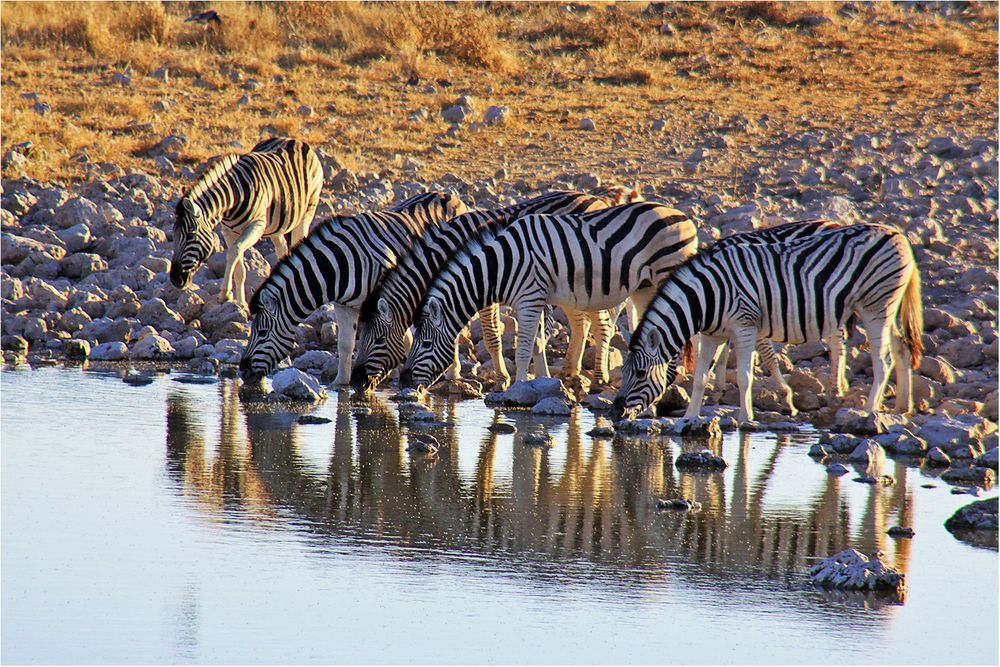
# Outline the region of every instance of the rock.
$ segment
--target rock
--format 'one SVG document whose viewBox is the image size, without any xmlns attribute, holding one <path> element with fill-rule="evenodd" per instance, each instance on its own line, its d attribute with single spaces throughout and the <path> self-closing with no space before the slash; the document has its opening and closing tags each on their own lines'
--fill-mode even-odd
<svg viewBox="0 0 1000 667">
<path fill-rule="evenodd" d="M 877 555 L 871 558 L 854 549 L 847 549 L 827 558 L 811 568 L 809 574 L 812 583 L 819 586 L 851 590 L 889 590 L 901 593 L 906 589 L 905 575 L 883 564 Z"/>
<path fill-rule="evenodd" d="M 951 465 L 951 458 L 939 447 L 931 447 L 927 454 L 928 465 L 935 466 L 946 467 Z"/>
<path fill-rule="evenodd" d="M 974 502 L 956 511 L 945 523 L 946 529 L 950 531 L 961 530 L 985 530 L 998 531 L 998 498 L 995 497 Z"/>
<path fill-rule="evenodd" d="M 613 428 L 605 426 L 599 426 L 590 430 L 585 434 L 595 438 L 613 438 L 615 435 L 615 431 Z"/>
<path fill-rule="evenodd" d="M 707 449 L 697 453 L 689 452 L 682 453 L 675 461 L 676 468 L 697 468 L 715 470 L 721 470 L 727 467 L 727 462 L 721 457 L 713 455 Z"/>
<path fill-rule="evenodd" d="M 979 445 L 984 437 L 997 430 L 997 425 L 981 417 L 973 415 L 959 415 L 955 417 L 933 417 L 925 422 L 918 433 L 919 437 L 925 441 L 929 447 L 937 447 L 949 451 L 956 447 L 968 445 Z"/>
<path fill-rule="evenodd" d="M 977 466 L 981 466 L 993 469 L 995 472 L 998 468 L 998 447 L 994 446 L 975 459 L 975 463 Z"/>
<path fill-rule="evenodd" d="M 950 467 L 941 475 L 941 479 L 950 483 L 971 483 L 986 489 L 992 488 L 995 482 L 995 474 L 993 470 L 987 467 L 973 466 L 962 466 L 960 467 Z"/>
<path fill-rule="evenodd" d="M 409 441 L 407 449 L 411 454 L 415 453 L 433 455 L 439 451 L 440 447 L 440 442 L 432 436 L 411 432 L 408 437 Z"/>
<path fill-rule="evenodd" d="M 849 469 L 841 463 L 834 463 L 826 468 L 826 472 L 832 475 L 841 476 L 848 473 Z"/>
<path fill-rule="evenodd" d="M 97 345 L 92 349 L 89 357 L 91 360 L 108 361 L 119 361 L 128 358 L 128 347 L 124 342 L 116 341 L 111 341 Z"/>
<path fill-rule="evenodd" d="M 154 378 L 145 374 L 129 373 L 123 377 L 122 381 L 126 384 L 133 386 L 147 386 L 153 383 Z"/>
<path fill-rule="evenodd" d="M 657 499 L 655 503 L 655 507 L 662 510 L 667 509 L 684 511 L 697 510 L 701 508 L 701 504 L 695 501 L 688 499 Z"/>
<path fill-rule="evenodd" d="M 849 455 L 849 461 L 863 464 L 869 468 L 879 470 L 884 465 L 886 456 L 883 447 L 873 440 L 863 440 Z"/>
<path fill-rule="evenodd" d="M 958 368 L 974 368 L 982 365 L 985 360 L 981 342 L 978 336 L 970 336 L 959 339 L 948 341 L 937 347 L 936 354 Z"/>
<path fill-rule="evenodd" d="M 415 403 L 421 401 L 423 396 L 418 390 L 410 388 L 406 388 L 393 395 L 389 399 L 390 401 L 400 403 Z"/>
<path fill-rule="evenodd" d="M 915 536 L 915 531 L 909 527 L 893 526 L 888 529 L 887 533 L 890 537 L 911 539 Z"/>
<path fill-rule="evenodd" d="M 487 395 L 487 401 L 491 403 L 500 403 L 507 406 L 526 407 L 532 407 L 544 398 L 553 397 L 561 398 L 568 403 L 573 402 L 573 397 L 558 378 L 537 378 L 532 380 L 514 382 L 505 392 L 495 392 Z"/>
<path fill-rule="evenodd" d="M 858 409 L 842 408 L 835 414 L 834 429 L 844 432 L 864 435 L 885 433 L 891 425 L 905 423 L 905 418 L 899 415 L 883 413 L 870 414 Z"/>
<path fill-rule="evenodd" d="M 507 435 L 508 434 L 514 434 L 516 430 L 515 426 L 507 422 L 496 422 L 498 423 L 492 424 L 488 427 L 488 431 L 495 434 Z"/>
<path fill-rule="evenodd" d="M 716 416 L 711 418 L 705 417 L 684 418 L 674 419 L 660 418 L 661 432 L 670 433 L 674 435 L 697 437 L 721 437 L 720 418 Z"/>
<path fill-rule="evenodd" d="M 68 229 L 82 223 L 92 229 L 104 223 L 105 219 L 98 206 L 88 199 L 81 197 L 74 197 L 57 208 L 52 216 L 52 223 L 59 228 Z"/>
<path fill-rule="evenodd" d="M 893 477 L 885 475 L 874 476 L 874 475 L 858 476 L 853 481 L 865 484 L 888 486 L 895 485 L 895 480 Z"/>
<path fill-rule="evenodd" d="M 151 334 L 142 338 L 131 347 L 130 354 L 131 358 L 143 360 L 165 360 L 174 358 L 174 352 L 173 348 L 169 342 L 161 336 L 155 334 Z"/>
<path fill-rule="evenodd" d="M 87 359 L 90 355 L 91 349 L 89 341 L 78 339 L 70 339 L 64 343 L 64 352 L 67 358 L 77 360 Z"/>
<path fill-rule="evenodd" d="M 3 264 L 20 264 L 30 257 L 40 253 L 54 260 L 62 259 L 66 254 L 66 250 L 58 245 L 42 242 L 29 238 L 15 235 L 4 232 L 0 237 L 0 256 Z"/>
<path fill-rule="evenodd" d="M 831 450 L 828 450 L 823 444 L 817 443 L 811 446 L 808 453 L 809 457 L 817 458 L 821 459 L 826 458 L 831 455 Z"/>
<path fill-rule="evenodd" d="M 640 419 L 622 419 L 615 423 L 614 427 L 616 431 L 625 434 L 659 434 L 661 427 L 660 423 L 657 419 L 644 418 Z"/>
<path fill-rule="evenodd" d="M 552 447 L 555 443 L 554 437 L 548 434 L 527 434 L 524 438 L 524 444 L 528 446 L 537 447 Z"/>
<path fill-rule="evenodd" d="M 591 118 L 585 118 L 580 120 L 579 124 L 579 128 L 584 131 L 594 131 L 596 128 L 596 124 Z"/>
<path fill-rule="evenodd" d="M 29 349 L 29 343 L 25 338 L 15 335 L 3 336 L 0 346 L 4 350 L 15 352 L 17 355 L 22 356 L 27 354 Z"/>
<path fill-rule="evenodd" d="M 554 415 L 565 416 L 571 414 L 572 409 L 562 398 L 551 396 L 543 399 L 533 406 L 532 413 L 542 415 Z"/>
<path fill-rule="evenodd" d="M 327 398 L 327 393 L 316 378 L 295 368 L 286 368 L 276 373 L 272 379 L 273 396 L 279 399 L 287 399 L 299 401 L 317 402 Z"/>
<path fill-rule="evenodd" d="M 143 302 L 137 314 L 138 319 L 142 324 L 151 326 L 160 331 L 169 331 L 175 333 L 182 333 L 187 331 L 187 326 L 183 317 L 168 307 L 162 299 L 154 298 Z"/>
<path fill-rule="evenodd" d="M 918 371 L 923 375 L 943 384 L 948 384 L 955 381 L 955 373 L 953 368 L 946 362 L 934 356 L 926 355 L 922 358 Z"/>
<path fill-rule="evenodd" d="M 81 223 L 72 226 L 57 233 L 57 235 L 69 253 L 75 253 L 80 252 L 88 248 L 93 240 L 90 229 L 86 224 Z"/>
<path fill-rule="evenodd" d="M 455 124 L 461 123 L 465 120 L 472 114 L 472 110 L 468 107 L 457 104 L 446 108 L 442 113 L 442 118 L 447 122 Z"/>
<path fill-rule="evenodd" d="M 510 109 L 505 106 L 491 106 L 486 109 L 483 118 L 484 122 L 488 125 L 501 125 L 505 124 L 510 114 Z"/>
</svg>

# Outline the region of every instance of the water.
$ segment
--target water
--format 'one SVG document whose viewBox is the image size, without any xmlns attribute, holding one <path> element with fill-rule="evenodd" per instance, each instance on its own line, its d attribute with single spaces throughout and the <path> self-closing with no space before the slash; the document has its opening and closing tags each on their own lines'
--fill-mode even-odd
<svg viewBox="0 0 1000 667">
<path fill-rule="evenodd" d="M 897 485 L 877 488 L 831 477 L 805 454 L 815 435 L 727 434 L 720 451 L 731 464 L 723 474 L 679 474 L 671 463 L 674 453 L 701 445 L 671 440 L 614 444 L 585 436 L 596 420 L 589 412 L 545 422 L 557 436 L 557 446 L 541 451 L 520 442 L 533 423 L 530 415 L 507 413 L 519 434 L 494 436 L 484 428 L 496 418 L 480 401 L 434 402 L 440 418 L 455 425 L 427 430 L 445 444 L 435 461 L 406 453 L 407 431 L 384 396 L 370 402 L 336 395 L 310 413 L 334 420 L 326 425 L 298 425 L 294 413 L 239 402 L 233 379 L 210 385 L 184 385 L 165 375 L 146 388 L 127 386 L 113 373 L 51 368 L 2 372 L 2 656 L 5 663 L 730 663 L 997 663 L 997 551 L 960 542 L 942 527 L 947 516 L 972 498 L 950 495 L 948 485 L 889 461 Z M 841 597 L 809 588 L 804 573 L 813 560 L 850 546 L 885 552 L 888 563 L 905 570 L 910 588 L 902 604 L 882 597 Z M 704 506 L 691 514 L 655 510 L 655 497 L 692 497 Z M 892 525 L 913 526 L 916 539 L 893 541 L 884 533 Z M 352 415 L 352 404 L 369 406 L 370 416 Z"/>
</svg>

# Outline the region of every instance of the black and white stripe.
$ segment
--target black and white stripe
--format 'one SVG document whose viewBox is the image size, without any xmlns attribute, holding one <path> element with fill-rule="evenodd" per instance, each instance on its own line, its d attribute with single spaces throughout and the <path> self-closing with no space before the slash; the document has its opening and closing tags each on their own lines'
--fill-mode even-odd
<svg viewBox="0 0 1000 667">
<path fill-rule="evenodd" d="M 752 231 L 733 234 L 719 241 L 711 247 L 713 251 L 740 245 L 754 245 L 790 242 L 832 229 L 842 227 L 844 223 L 817 218 L 795 221 Z M 784 394 L 789 411 L 793 416 L 798 413 L 793 401 L 793 391 L 783 376 L 778 356 L 773 344 L 763 337 L 757 341 L 757 350 L 761 366 L 769 370 L 772 377 L 779 385 Z M 842 396 L 847 389 L 845 343 L 845 336 L 842 330 L 825 339 L 830 348 L 833 379 L 830 385 L 831 395 Z M 720 387 L 724 386 L 726 369 L 728 365 L 729 345 L 725 343 L 719 347 L 713 366 L 715 370 L 715 386 Z"/>
<path fill-rule="evenodd" d="M 741 421 L 753 420 L 751 393 L 753 354 L 759 337 L 793 344 L 820 340 L 841 331 L 852 314 L 858 317 L 869 338 L 874 380 L 865 409 L 871 412 L 881 410 L 888 369 L 885 360 L 887 348 L 897 369 L 897 411 L 911 410 L 910 369 L 918 364 L 921 354 L 922 311 L 919 274 L 908 242 L 898 230 L 875 225 L 853 225 L 829 230 L 789 243 L 733 245 L 699 254 L 662 284 L 631 341 L 629 355 L 623 367 L 621 388 L 615 401 L 616 414 L 639 414 L 663 394 L 667 374 L 663 369 L 694 334 L 703 334 L 687 416 L 699 415 L 709 367 L 719 345 L 728 340 L 737 355 Z"/>
<path fill-rule="evenodd" d="M 351 217 L 338 216 L 324 221 L 278 265 L 250 301 L 251 333 L 249 342 L 240 365 L 240 377 L 249 384 L 259 383 L 294 348 L 296 327 L 321 305 L 334 303 L 337 323 L 339 364 L 336 384 L 345 385 L 349 379 L 359 309 L 383 273 L 394 266 L 426 228 L 467 211 L 467 207 L 454 194 L 426 193 L 411 198 L 385 211 L 366 213 Z"/>
<path fill-rule="evenodd" d="M 174 235 L 175 248 L 170 273 L 171 282 L 178 288 L 188 288 L 194 274 L 218 247 L 214 229 L 220 222 L 227 249 L 226 265 L 220 301 L 232 300 L 241 305 L 245 304 L 244 284 L 245 280 L 244 253 L 263 237 L 271 238 L 279 258 L 308 234 L 318 203 L 323 181 L 322 168 L 316 154 L 302 141 L 285 138 L 274 138 L 260 142 L 247 154 L 222 156 L 212 163 L 177 205 Z"/>
<path fill-rule="evenodd" d="M 488 210 L 471 211 L 450 220 L 444 225 L 427 229 L 408 254 L 393 270 L 387 272 L 362 306 L 356 356 L 352 376 L 352 385 L 372 389 L 403 361 L 408 348 L 408 334 L 417 309 L 433 279 L 444 265 L 475 235 L 487 228 L 493 233 L 499 232 L 519 216 L 530 214 L 579 214 L 606 208 L 604 201 L 588 194 L 569 191 L 552 191 L 509 206 Z M 498 304 L 491 304 L 480 311 L 484 342 L 491 356 L 498 388 L 506 388 L 509 378 L 501 348 L 501 336 Z M 543 347 L 536 357 L 536 374 L 547 374 Z M 458 371 L 457 362 L 448 370 L 452 379 Z M 582 335 L 586 335 L 585 327 L 574 321 L 583 330 Z"/>
<path fill-rule="evenodd" d="M 575 216 L 527 215 L 516 220 L 499 233 L 486 231 L 471 241 L 446 264 L 423 299 L 417 318 L 414 344 L 407 357 L 401 377 L 401 386 L 431 385 L 449 364 L 455 338 L 475 312 L 493 303 L 506 303 L 514 309 L 518 323 L 518 341 L 516 357 L 516 380 L 526 380 L 532 339 L 546 304 L 559 305 L 569 312 L 612 309 L 631 295 L 641 309 L 655 293 L 657 285 L 677 266 L 697 251 L 696 226 L 681 212 L 658 204 L 642 202 Z M 582 346 L 567 353 L 566 365 L 579 370 Z M 607 360 L 598 359 L 600 380 L 607 382 Z M 598 339 L 597 350 L 606 349 L 606 341 Z M 610 326 L 597 335 L 610 335 Z"/>
</svg>

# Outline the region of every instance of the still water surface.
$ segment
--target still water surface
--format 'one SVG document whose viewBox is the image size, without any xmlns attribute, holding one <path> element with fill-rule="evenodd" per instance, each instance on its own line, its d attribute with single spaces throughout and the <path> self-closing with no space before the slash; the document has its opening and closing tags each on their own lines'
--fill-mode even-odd
<svg viewBox="0 0 1000 667">
<path fill-rule="evenodd" d="M 408 430 L 384 395 L 368 402 L 343 392 L 310 412 L 332 423 L 301 426 L 289 411 L 239 402 L 234 379 L 211 385 L 184 385 L 165 375 L 148 387 L 128 387 L 112 372 L 26 368 L 2 372 L 2 656 L 4 663 L 738 663 L 997 663 L 997 551 L 959 542 L 943 528 L 944 519 L 969 500 L 919 470 L 888 462 L 898 484 L 883 489 L 829 476 L 805 454 L 816 435 L 726 434 L 720 451 L 731 464 L 722 474 L 680 474 L 671 463 L 675 454 L 704 444 L 670 439 L 613 443 L 584 436 L 596 421 L 588 411 L 545 423 L 558 437 L 552 449 L 529 448 L 521 440 L 536 422 L 528 414 L 506 413 L 519 433 L 493 436 L 485 429 L 498 415 L 479 401 L 435 402 L 434 409 L 450 426 L 426 429 L 445 445 L 435 459 L 407 453 Z M 811 560 L 853 546 L 870 553 L 878 548 L 908 576 L 909 590 L 902 604 L 881 598 L 843 598 L 811 589 L 804 581 Z M 703 509 L 688 514 L 654 509 L 655 498 L 696 498 Z M 892 525 L 912 526 L 916 539 L 893 541 L 884 533 Z"/>
</svg>

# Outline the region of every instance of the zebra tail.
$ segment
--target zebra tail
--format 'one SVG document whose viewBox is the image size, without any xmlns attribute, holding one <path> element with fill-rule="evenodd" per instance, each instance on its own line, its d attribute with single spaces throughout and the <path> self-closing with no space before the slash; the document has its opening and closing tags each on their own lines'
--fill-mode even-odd
<svg viewBox="0 0 1000 667">
<path fill-rule="evenodd" d="M 904 344 L 909 348 L 911 354 L 912 368 L 917 368 L 922 358 L 923 352 L 922 333 L 924 329 L 920 274 L 918 268 L 915 266 L 904 292 L 900 308 L 901 336 Z"/>
</svg>

